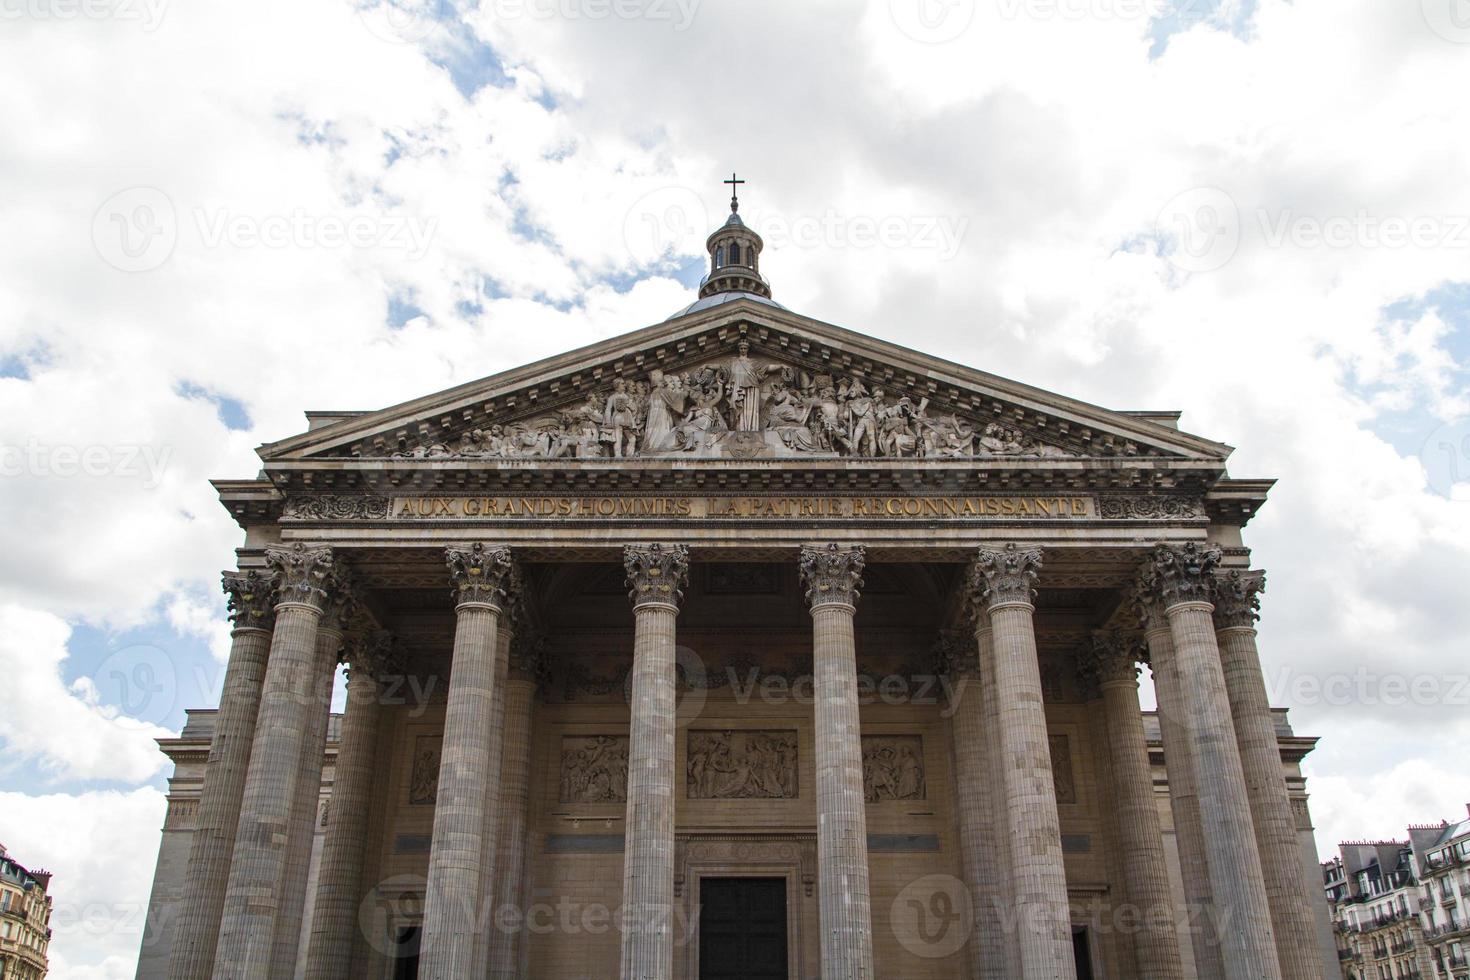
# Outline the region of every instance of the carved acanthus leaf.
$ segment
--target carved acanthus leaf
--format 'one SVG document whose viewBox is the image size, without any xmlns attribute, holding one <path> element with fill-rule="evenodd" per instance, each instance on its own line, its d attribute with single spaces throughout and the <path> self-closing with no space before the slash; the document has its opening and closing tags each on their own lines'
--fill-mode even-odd
<svg viewBox="0 0 1470 980">
<path fill-rule="evenodd" d="M 272 630 L 274 622 L 274 607 L 278 600 L 277 589 L 278 575 L 273 571 L 261 571 L 252 569 L 244 572 L 233 573 L 227 572 L 223 574 L 222 584 L 227 596 L 228 613 L 235 629 L 252 629 Z"/>
<path fill-rule="evenodd" d="M 1009 602 L 1031 602 L 1036 594 L 1035 586 L 1042 564 L 1042 552 L 1038 549 L 1023 549 L 1013 542 L 1000 549 L 980 549 L 969 570 L 970 601 L 974 609 L 985 609 Z"/>
<path fill-rule="evenodd" d="M 1157 574 L 1153 583 L 1166 607 L 1189 601 L 1212 601 L 1213 574 L 1223 556 L 1218 548 L 1189 541 L 1182 545 L 1159 545 L 1153 556 L 1153 568 Z"/>
<path fill-rule="evenodd" d="M 645 548 L 629 546 L 624 549 L 624 565 L 630 598 L 635 606 L 658 603 L 676 605 L 682 602 L 689 572 L 689 549 L 683 545 L 663 546 L 657 542 Z"/>
<path fill-rule="evenodd" d="M 278 576 L 279 602 L 296 602 L 308 604 L 322 611 L 341 586 L 345 575 L 343 567 L 329 547 L 309 547 L 300 541 L 288 548 L 267 548 L 266 561 Z"/>
<path fill-rule="evenodd" d="M 503 609 L 507 603 L 507 587 L 513 583 L 514 558 L 509 548 L 491 548 L 480 542 L 475 542 L 467 548 L 446 548 L 446 559 L 453 585 L 453 594 L 457 604 L 482 603 L 494 605 Z"/>
<path fill-rule="evenodd" d="M 1214 586 L 1215 620 L 1219 628 L 1245 627 L 1251 629 L 1259 618 L 1260 596 L 1265 586 L 1265 572 L 1231 569 L 1216 575 Z"/>
<path fill-rule="evenodd" d="M 862 573 L 865 566 L 865 549 L 860 546 L 842 550 L 835 542 L 824 548 L 805 548 L 801 551 L 799 568 L 808 603 L 814 608 L 820 605 L 833 603 L 855 606 L 863 583 Z"/>
<path fill-rule="evenodd" d="M 1139 672 L 1139 664 L 1143 657 L 1141 637 L 1135 633 L 1116 630 L 1099 630 L 1093 632 L 1090 644 L 1078 654 L 1078 675 L 1085 689 L 1096 689 L 1106 684 L 1118 682 L 1136 682 Z"/>
</svg>

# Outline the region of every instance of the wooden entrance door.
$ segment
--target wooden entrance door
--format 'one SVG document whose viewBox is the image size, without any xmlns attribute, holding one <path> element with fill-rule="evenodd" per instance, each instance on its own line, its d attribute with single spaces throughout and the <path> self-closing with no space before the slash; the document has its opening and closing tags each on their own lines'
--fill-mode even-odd
<svg viewBox="0 0 1470 980">
<path fill-rule="evenodd" d="M 788 980 L 787 955 L 786 879 L 782 878 L 702 878 L 700 884 L 699 949 L 699 980 Z"/>
</svg>

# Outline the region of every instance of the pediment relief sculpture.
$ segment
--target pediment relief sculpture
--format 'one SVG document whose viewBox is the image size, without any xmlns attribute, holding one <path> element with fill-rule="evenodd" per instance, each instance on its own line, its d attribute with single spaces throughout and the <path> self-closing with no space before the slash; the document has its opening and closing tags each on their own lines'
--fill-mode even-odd
<svg viewBox="0 0 1470 980">
<path fill-rule="evenodd" d="M 545 414 L 464 431 L 456 440 L 425 443 L 396 452 L 397 458 L 598 459 L 677 457 L 730 458 L 813 456 L 881 458 L 1071 457 L 1078 453 L 1038 438 L 1018 426 L 1000 420 L 980 421 L 952 412 L 936 411 L 928 400 L 886 390 L 876 381 L 833 373 L 815 373 L 791 364 L 755 358 L 748 343 L 741 341 L 736 353 L 681 372 L 653 370 L 642 380 L 617 379 L 609 389 L 591 392 L 583 402 Z"/>
</svg>

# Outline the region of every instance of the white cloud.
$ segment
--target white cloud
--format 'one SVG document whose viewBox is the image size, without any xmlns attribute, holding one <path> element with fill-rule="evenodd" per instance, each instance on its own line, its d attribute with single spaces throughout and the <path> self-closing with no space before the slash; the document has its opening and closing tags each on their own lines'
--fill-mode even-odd
<svg viewBox="0 0 1470 980">
<path fill-rule="evenodd" d="M 126 792 L 94 792 L 37 796 L 11 792 L 0 793 L 0 812 L 4 812 L 4 841 L 13 858 L 32 870 L 49 870 L 55 873 L 48 890 L 53 902 L 49 977 L 59 980 L 121 980 L 132 975 L 142 938 L 159 835 L 166 804 L 162 793 L 150 787 Z"/>
</svg>

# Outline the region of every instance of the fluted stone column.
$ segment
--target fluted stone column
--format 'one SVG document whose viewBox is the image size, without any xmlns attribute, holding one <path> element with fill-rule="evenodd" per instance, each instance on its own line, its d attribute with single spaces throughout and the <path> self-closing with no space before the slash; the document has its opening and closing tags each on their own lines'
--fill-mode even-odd
<svg viewBox="0 0 1470 980">
<path fill-rule="evenodd" d="M 1015 886 L 1010 874 L 1013 864 L 1006 795 L 1000 777 L 1002 761 L 1001 727 L 1001 707 L 996 682 L 995 650 L 988 611 L 972 605 L 971 612 L 974 623 L 982 707 L 983 740 L 992 766 L 987 796 L 988 818 L 995 834 L 995 853 L 998 863 L 996 872 L 1000 880 L 998 913 L 1003 942 L 1006 980 L 1022 976 L 1021 950 L 1015 923 Z"/>
<path fill-rule="evenodd" d="M 666 548 L 655 543 L 647 548 L 625 548 L 624 561 L 635 614 L 634 661 L 631 682 L 629 768 L 627 794 L 621 971 L 621 980 L 670 980 L 673 974 L 673 921 L 675 844 L 676 620 L 688 574 L 688 549 L 681 545 Z"/>
<path fill-rule="evenodd" d="M 823 549 L 807 548 L 801 552 L 800 569 L 814 628 L 815 759 L 818 827 L 818 870 L 822 976 L 828 980 L 855 980 L 874 977 L 864 785 L 857 685 L 854 620 L 865 561 L 863 548 L 842 549 L 834 543 Z"/>
<path fill-rule="evenodd" d="M 518 611 L 521 583 L 516 567 L 512 566 L 506 605 L 501 617 L 497 640 L 495 667 L 495 684 L 490 713 L 490 730 L 488 753 L 492 777 L 487 789 L 482 838 L 479 924 L 476 931 L 475 968 L 474 976 L 483 977 L 487 974 L 492 941 L 495 937 L 494 905 L 498 892 L 498 838 L 501 821 L 502 789 L 499 777 L 503 768 L 504 738 L 504 710 L 509 657 L 517 620 L 521 617 Z"/>
<path fill-rule="evenodd" d="M 966 884 L 972 898 L 975 928 L 969 943 L 969 976 L 974 980 L 1008 980 L 1008 964 L 1001 911 L 1005 905 L 1004 871 L 999 849 L 1003 837 L 996 832 L 993 803 L 996 766 L 986 727 L 979 648 L 990 645 L 990 631 L 987 616 L 968 645 L 956 637 L 942 636 L 942 654 L 955 694 L 950 704 L 952 748 L 955 765 L 955 810 L 958 815 L 958 833 Z"/>
<path fill-rule="evenodd" d="M 1180 980 L 1183 976 L 1182 958 L 1174 922 L 1174 908 L 1138 693 L 1137 638 L 1099 631 L 1083 660 L 1084 673 L 1100 692 L 1113 782 L 1116 820 L 1127 898 L 1137 918 L 1138 929 L 1133 938 L 1139 980 Z"/>
<path fill-rule="evenodd" d="M 272 977 L 290 977 L 295 975 L 304 923 L 308 878 L 316 832 L 325 749 L 335 671 L 341 659 L 348 619 L 357 612 L 344 584 L 327 605 L 318 624 L 315 673 L 292 797 L 292 804 L 282 891 L 281 911 L 278 915 L 271 970 Z"/>
<path fill-rule="evenodd" d="M 1015 904 L 1023 980 L 1076 980 L 1064 862 L 1033 621 L 1034 584 L 1041 568 L 1041 551 L 1009 545 L 999 550 L 981 549 L 970 571 L 972 602 L 990 616 L 995 664 L 995 685 L 1000 708 L 1001 782 L 1005 790 Z"/>
<path fill-rule="evenodd" d="M 500 825 L 498 833 L 496 906 L 499 926 L 492 937 L 489 977 L 493 980 L 516 980 L 525 975 L 520 962 L 524 945 L 525 876 L 531 759 L 531 725 L 537 674 L 536 645 L 527 640 L 523 630 L 511 652 L 504 707 L 504 748 L 500 782 Z"/>
<path fill-rule="evenodd" d="M 202 788 L 198 816 L 179 906 L 180 919 L 169 963 L 169 980 L 206 980 L 211 975 L 251 750 L 265 675 L 274 619 L 276 573 L 251 570 L 243 573 L 225 573 L 223 583 L 233 624 L 232 644 Z"/>
<path fill-rule="evenodd" d="M 481 895 L 483 836 L 487 793 L 494 773 L 489 759 L 491 713 L 494 696 L 497 631 L 513 559 L 508 549 L 491 549 L 478 542 L 467 549 L 448 549 L 447 560 L 455 587 L 457 618 L 424 910 L 423 938 L 419 975 L 424 980 L 456 980 L 473 975 Z"/>
<path fill-rule="evenodd" d="M 1226 980 L 1281 980 L 1258 847 L 1213 624 L 1210 579 L 1220 560 L 1220 550 L 1190 543 L 1179 547 L 1161 546 L 1155 554 L 1152 570 L 1173 638 L 1183 713 L 1195 764 L 1201 826 Z"/>
<path fill-rule="evenodd" d="M 268 980 L 276 926 L 284 901 L 285 868 L 293 801 L 303 744 L 307 738 L 317 666 L 317 630 L 323 610 L 339 589 L 342 571 L 329 548 L 309 548 L 299 543 L 290 548 L 268 549 L 267 558 L 280 577 L 275 626 L 240 812 L 213 974 L 214 980 Z"/>
<path fill-rule="evenodd" d="M 1215 918 L 1199 810 L 1193 748 L 1184 721 L 1183 695 L 1178 674 L 1172 634 L 1161 602 L 1154 593 L 1151 583 L 1137 593 L 1154 684 L 1175 836 L 1186 905 L 1184 925 L 1189 937 L 1196 976 L 1201 980 L 1223 980 L 1224 968 L 1214 924 Z"/>
<path fill-rule="evenodd" d="M 351 959 L 360 903 L 363 897 L 362 877 L 372 785 L 376 770 L 376 755 L 381 704 L 381 677 L 388 669 L 391 656 L 391 637 L 380 632 L 367 641 L 357 640 L 349 649 L 348 688 L 325 837 L 306 964 L 306 980 L 348 980 L 351 974 Z"/>
<path fill-rule="evenodd" d="M 1260 665 L 1255 626 L 1264 573 L 1233 570 L 1219 575 L 1215 583 L 1215 625 L 1223 672 L 1257 840 L 1283 980 L 1324 980 L 1323 964 L 1318 951 L 1312 908 L 1300 857 L 1300 844 L 1284 775 L 1273 717 Z"/>
</svg>

